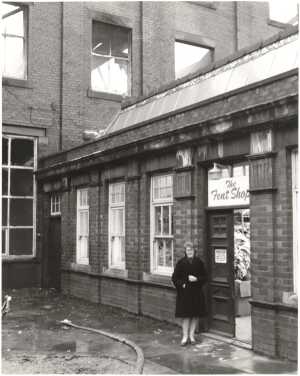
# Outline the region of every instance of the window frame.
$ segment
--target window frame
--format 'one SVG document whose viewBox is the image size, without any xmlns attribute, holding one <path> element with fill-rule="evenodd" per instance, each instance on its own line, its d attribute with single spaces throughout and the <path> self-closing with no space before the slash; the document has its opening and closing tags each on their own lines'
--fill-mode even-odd
<svg viewBox="0 0 300 376">
<path fill-rule="evenodd" d="M 1 167 L 2 171 L 7 168 L 8 175 L 7 179 L 8 179 L 7 195 L 3 195 L 3 191 L 0 199 L 7 198 L 7 224 L 5 227 L 2 223 L 1 231 L 4 230 L 5 242 L 5 252 L 2 252 L 2 257 L 9 258 L 31 258 L 36 256 L 36 218 L 37 194 L 36 179 L 35 172 L 37 168 L 37 137 L 19 135 L 3 134 L 1 139 L 8 139 L 8 159 L 7 164 L 3 164 L 3 160 Z M 10 199 L 28 199 L 32 200 L 32 226 L 14 226 L 10 225 Z M 17 139 L 24 139 L 33 141 L 33 166 L 29 166 L 11 165 L 11 141 Z M 9 235 L 10 229 L 32 229 L 32 252 L 30 255 L 26 254 L 22 255 L 18 255 L 10 254 L 10 237 Z M 18 196 L 10 194 L 11 178 L 11 170 L 32 170 L 33 188 L 33 192 L 32 196 Z"/>
<path fill-rule="evenodd" d="M 292 205 L 293 227 L 293 291 L 298 295 L 298 272 L 299 250 L 299 237 L 298 233 L 299 219 L 299 158 L 298 149 L 291 150 L 291 158 L 292 190 Z"/>
<path fill-rule="evenodd" d="M 23 13 L 24 36 L 23 37 L 11 34 L 2 34 L 2 31 L 1 33 L 1 37 L 5 38 L 9 37 L 10 38 L 18 38 L 23 39 L 23 52 L 24 72 L 24 76 L 22 77 L 10 76 L 5 75 L 2 69 L 2 76 L 4 81 L 8 81 L 11 80 L 16 82 L 28 81 L 28 59 L 29 29 L 29 7 L 27 4 L 23 3 L 5 1 L 4 4 L 8 4 L 12 5 L 17 6 L 21 9 L 22 9 Z M 4 67 L 1 68 L 4 69 Z"/>
<path fill-rule="evenodd" d="M 50 216 L 60 216 L 61 214 L 61 194 L 57 193 L 52 193 L 50 199 Z"/>
<path fill-rule="evenodd" d="M 171 275 L 174 269 L 174 233 L 171 232 L 174 228 L 174 223 L 172 222 L 173 216 L 172 214 L 174 209 L 174 178 L 173 174 L 169 173 L 165 173 L 151 176 L 150 193 L 150 270 L 152 274 L 155 274 L 169 276 Z M 155 250 L 154 244 L 156 239 L 170 239 L 172 242 L 172 266 L 162 266 L 158 265 L 158 255 Z M 161 230 L 160 236 L 155 234 L 155 210 L 157 207 L 161 207 L 161 214 L 162 212 L 162 207 L 169 207 L 169 234 L 163 234 Z M 172 181 L 172 196 L 165 198 L 154 198 L 154 187 L 155 179 L 161 177 L 171 177 Z M 163 226 L 163 221 L 161 221 L 161 225 Z"/>
<path fill-rule="evenodd" d="M 76 214 L 76 263 L 78 264 L 85 265 L 89 265 L 89 192 L 88 188 L 78 188 L 77 190 L 77 194 L 76 201 L 77 199 Z M 87 249 L 86 251 L 87 255 L 86 257 L 82 257 L 81 241 L 82 235 L 80 235 L 80 225 L 81 227 L 80 218 L 80 214 L 83 213 L 87 213 L 87 235 L 84 236 L 87 238 Z M 81 204 L 81 194 L 86 191 L 86 204 L 84 205 Z"/>
<path fill-rule="evenodd" d="M 111 269 L 115 269 L 126 270 L 126 230 L 125 226 L 126 222 L 125 220 L 126 212 L 126 185 L 124 181 L 120 182 L 115 182 L 109 183 L 108 192 L 109 197 L 108 204 L 109 202 L 108 215 L 108 267 Z M 125 259 L 124 262 L 120 261 L 121 262 L 113 264 L 112 257 L 112 237 L 116 236 L 123 237 L 124 251 L 124 255 Z M 113 232 L 111 227 L 112 225 L 112 215 L 113 211 L 117 211 L 118 210 L 123 210 L 123 233 L 115 236 L 115 232 Z M 112 202 L 112 190 L 118 186 L 122 186 L 124 194 L 124 200 L 117 202 Z"/>
<path fill-rule="evenodd" d="M 90 49 L 89 53 L 90 59 L 90 69 L 89 76 L 90 90 L 88 91 L 91 97 L 99 97 L 104 96 L 104 99 L 114 100 L 118 101 L 118 98 L 129 97 L 131 96 L 132 88 L 132 30 L 130 27 L 115 23 L 110 23 L 100 19 L 96 17 L 91 18 L 91 28 Z M 92 81 L 92 68 L 93 56 L 110 57 L 114 57 L 116 56 L 110 55 L 94 54 L 92 50 L 93 50 L 93 23 L 100 23 L 106 25 L 110 27 L 116 27 L 121 28 L 127 31 L 128 35 L 128 58 L 117 57 L 119 59 L 128 61 L 127 72 L 127 92 L 123 94 L 109 91 L 99 90 L 93 86 Z"/>
</svg>

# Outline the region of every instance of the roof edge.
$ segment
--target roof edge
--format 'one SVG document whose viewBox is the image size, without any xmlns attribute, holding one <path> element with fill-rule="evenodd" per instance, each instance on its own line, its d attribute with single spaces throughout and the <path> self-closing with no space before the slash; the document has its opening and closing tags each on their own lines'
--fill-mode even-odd
<svg viewBox="0 0 300 376">
<path fill-rule="evenodd" d="M 261 40 L 251 45 L 237 51 L 232 54 L 225 57 L 212 63 L 206 67 L 199 70 L 195 72 L 189 74 L 179 79 L 170 82 L 161 86 L 145 95 L 140 96 L 136 97 L 132 97 L 124 100 L 121 104 L 121 110 L 122 110 L 136 104 L 162 93 L 175 88 L 180 85 L 188 82 L 213 70 L 217 69 L 238 59 L 259 49 L 261 49 L 278 41 L 286 38 L 294 34 L 298 33 L 298 25 L 288 25 L 286 29 L 265 40 Z"/>
</svg>

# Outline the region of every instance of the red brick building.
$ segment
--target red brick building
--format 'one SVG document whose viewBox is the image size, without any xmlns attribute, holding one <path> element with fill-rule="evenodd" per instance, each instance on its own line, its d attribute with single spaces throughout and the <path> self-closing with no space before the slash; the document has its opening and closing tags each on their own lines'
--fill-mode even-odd
<svg viewBox="0 0 300 376">
<path fill-rule="evenodd" d="M 297 308 L 293 302 L 296 295 L 297 235 L 297 121 L 298 111 L 297 28 L 292 28 L 263 42 L 261 36 L 272 35 L 278 26 L 268 24 L 267 4 L 244 2 L 230 3 L 177 2 L 113 3 L 94 3 L 34 4 L 23 10 L 23 17 L 28 17 L 27 35 L 37 39 L 28 45 L 28 79 L 5 79 L 3 94 L 4 143 L 7 160 L 3 168 L 7 176 L 7 215 L 4 219 L 5 258 L 3 271 L 4 287 L 44 286 L 61 288 L 63 292 L 93 301 L 116 306 L 136 313 L 174 322 L 175 291 L 170 281 L 173 266 L 181 256 L 185 240 L 193 240 L 209 271 L 209 283 L 206 290 L 209 312 L 206 329 L 241 340 L 238 332 L 243 318 L 253 327 L 248 333 L 254 350 L 262 353 L 297 360 Z M 181 44 L 195 47 L 204 54 L 205 60 L 197 60 L 190 74 L 183 77 L 176 66 L 176 48 Z M 40 35 L 31 31 L 35 24 L 34 19 L 52 30 L 53 55 Z M 17 168 L 32 181 L 28 188 L 15 188 Z M 83 130 L 97 130 L 97 140 L 81 144 Z M 24 209 L 25 201 L 33 220 L 16 216 Z M 31 247 L 30 252 L 22 253 L 24 238 Z M 12 208 L 16 199 L 24 200 L 18 210 Z M 37 187 L 32 176 L 38 160 Z M 13 231 L 23 231 L 24 237 L 13 238 Z M 38 69 L 38 64 L 45 67 L 45 56 L 52 61 L 46 68 Z M 13 150 L 22 141 L 21 155 Z M 115 84 L 110 72 L 117 75 L 119 85 Z M 34 55 L 37 59 L 34 67 L 29 64 Z M 10 252 L 13 243 L 18 252 Z"/>
</svg>

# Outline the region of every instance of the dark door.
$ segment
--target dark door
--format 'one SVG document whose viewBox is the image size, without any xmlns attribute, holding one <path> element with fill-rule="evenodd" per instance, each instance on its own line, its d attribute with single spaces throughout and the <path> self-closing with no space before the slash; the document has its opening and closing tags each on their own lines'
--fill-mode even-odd
<svg viewBox="0 0 300 376">
<path fill-rule="evenodd" d="M 223 210 L 219 211 L 208 212 L 208 248 L 207 246 L 210 277 L 209 280 L 209 291 L 210 313 L 209 318 L 210 330 L 220 332 L 223 334 L 234 337 L 235 333 L 234 300 L 234 249 L 233 226 L 233 210 Z"/>
<path fill-rule="evenodd" d="M 49 288 L 55 288 L 60 290 L 60 277 L 61 271 L 60 273 L 61 259 L 61 217 L 51 217 L 49 226 L 48 247 L 48 260 L 47 271 L 48 279 L 47 284 Z"/>
</svg>

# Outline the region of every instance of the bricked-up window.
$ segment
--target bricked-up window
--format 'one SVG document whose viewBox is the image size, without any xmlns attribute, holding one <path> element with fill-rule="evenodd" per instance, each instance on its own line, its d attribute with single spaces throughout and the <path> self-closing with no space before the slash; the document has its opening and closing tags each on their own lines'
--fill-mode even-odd
<svg viewBox="0 0 300 376">
<path fill-rule="evenodd" d="M 294 292 L 298 294 L 297 287 L 298 280 L 297 273 L 298 266 L 299 238 L 299 233 L 298 235 L 299 227 L 299 179 L 298 171 L 299 165 L 298 154 L 298 150 L 292 151 L 292 186 L 293 208 L 293 265 L 294 287 Z"/>
<path fill-rule="evenodd" d="M 109 93 L 123 95 L 129 95 L 130 93 L 130 37 L 130 31 L 125 28 L 113 25 L 106 24 L 101 22 L 93 21 L 92 26 L 92 48 L 91 55 L 92 59 L 91 76 L 91 90 Z"/>
<path fill-rule="evenodd" d="M 36 143 L 34 138 L 5 135 L 2 138 L 2 254 L 8 256 L 32 256 L 35 252 L 35 213 L 36 193 L 34 171 L 36 167 Z"/>
<path fill-rule="evenodd" d="M 11 2 L 5 2 L 1 4 L 2 26 L 2 73 L 3 77 L 18 79 L 26 79 L 27 71 L 26 43 L 27 35 L 27 18 L 28 16 L 27 7 L 20 4 Z"/>
<path fill-rule="evenodd" d="M 109 185 L 109 267 L 112 268 L 125 269 L 125 182 L 119 182 L 117 183 L 113 183 Z"/>
<path fill-rule="evenodd" d="M 151 268 L 153 273 L 164 274 L 171 274 L 173 269 L 173 175 L 159 175 L 152 177 L 151 185 L 151 233 Z"/>
<path fill-rule="evenodd" d="M 77 247 L 76 262 L 79 264 L 89 264 L 89 210 L 88 189 L 86 188 L 84 189 L 78 189 L 77 192 Z"/>
<path fill-rule="evenodd" d="M 57 193 L 51 195 L 51 208 L 50 210 L 51 216 L 61 215 L 61 195 Z"/>
<path fill-rule="evenodd" d="M 177 79 L 182 77 L 188 74 L 196 71 L 210 64 L 213 60 L 213 49 L 201 46 L 180 41 L 175 41 L 175 78 Z"/>
</svg>

